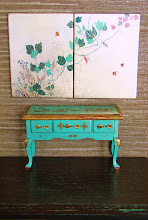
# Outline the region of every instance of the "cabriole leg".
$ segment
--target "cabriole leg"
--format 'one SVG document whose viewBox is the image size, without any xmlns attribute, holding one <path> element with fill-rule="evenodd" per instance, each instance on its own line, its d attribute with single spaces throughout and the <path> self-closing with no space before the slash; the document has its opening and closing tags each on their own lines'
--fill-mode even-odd
<svg viewBox="0 0 148 220">
<path fill-rule="evenodd" d="M 114 138 L 112 141 L 111 148 L 111 152 L 113 156 L 114 153 Z"/>
<path fill-rule="evenodd" d="M 30 169 L 32 165 L 32 150 L 31 152 L 32 139 L 30 138 L 26 139 L 25 138 L 25 143 L 26 149 L 28 156 L 29 161 L 26 165 L 25 167 L 26 169 Z"/>
<path fill-rule="evenodd" d="M 119 149 L 120 145 L 120 139 L 118 138 L 114 138 L 114 144 L 115 144 L 113 156 L 113 165 L 115 170 L 119 170 L 120 168 L 119 164 L 116 163 L 118 162 L 116 162 Z"/>
<path fill-rule="evenodd" d="M 32 140 L 31 151 L 32 149 L 32 157 L 36 156 L 35 155 L 35 142 L 36 141 Z"/>
</svg>

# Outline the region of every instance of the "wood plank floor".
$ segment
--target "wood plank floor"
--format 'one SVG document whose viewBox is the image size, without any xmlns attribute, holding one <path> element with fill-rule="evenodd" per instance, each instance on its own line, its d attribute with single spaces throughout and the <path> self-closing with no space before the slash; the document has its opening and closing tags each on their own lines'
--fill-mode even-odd
<svg viewBox="0 0 148 220">
<path fill-rule="evenodd" d="M 27 218 L 53 218 L 58 216 L 60 220 L 66 216 L 92 216 L 95 218 L 103 216 L 109 217 L 110 216 L 124 216 L 138 216 L 138 219 L 146 219 L 148 216 L 148 160 L 145 158 L 118 158 L 118 162 L 121 167 L 120 171 L 114 171 L 112 164 L 112 158 L 72 157 L 55 157 L 57 158 L 38 157 L 34 158 L 32 170 L 26 171 L 24 167 L 28 160 L 29 159 L 22 157 L 13 157 L 9 158 L 1 157 L 0 162 L 0 218 Z"/>
</svg>

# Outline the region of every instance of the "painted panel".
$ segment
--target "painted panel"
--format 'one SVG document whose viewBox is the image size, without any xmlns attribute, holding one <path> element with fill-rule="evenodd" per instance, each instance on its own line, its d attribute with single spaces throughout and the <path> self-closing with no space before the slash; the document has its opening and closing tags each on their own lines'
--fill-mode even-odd
<svg viewBox="0 0 148 220">
<path fill-rule="evenodd" d="M 57 114 L 55 115 L 61 114 L 59 115 L 66 114 L 92 114 L 107 115 L 109 114 L 114 115 L 118 115 L 119 113 L 115 105 L 112 105 L 108 106 L 31 106 L 28 111 L 27 114 L 30 115 L 45 115 L 50 114 L 52 115 Z"/>
<path fill-rule="evenodd" d="M 11 74 L 11 78 L 12 96 L 17 97 L 73 97 L 73 29 L 69 26 L 73 24 L 73 14 L 13 14 L 9 14 L 9 36 L 10 52 Z"/>
<path fill-rule="evenodd" d="M 75 54 L 74 61 L 75 59 L 74 78 L 74 96 L 77 98 L 136 98 L 137 86 L 138 53 L 139 36 L 140 18 L 140 14 L 75 14 Z"/>
</svg>

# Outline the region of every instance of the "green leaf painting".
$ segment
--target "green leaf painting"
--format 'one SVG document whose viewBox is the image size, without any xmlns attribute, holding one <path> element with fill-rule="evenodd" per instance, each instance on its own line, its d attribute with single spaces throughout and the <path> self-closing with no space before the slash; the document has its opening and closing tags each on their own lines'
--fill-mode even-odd
<svg viewBox="0 0 148 220">
<path fill-rule="evenodd" d="M 51 64 L 49 60 L 46 62 L 45 61 L 45 65 L 49 68 L 51 67 Z"/>
<path fill-rule="evenodd" d="M 35 45 L 35 48 L 38 53 L 41 53 L 42 51 L 42 43 L 40 41 L 40 43 Z"/>
<path fill-rule="evenodd" d="M 27 45 L 26 48 L 28 54 L 29 54 L 33 53 L 31 52 L 34 51 L 34 47 L 31 45 Z"/>
<path fill-rule="evenodd" d="M 93 39 L 94 36 L 93 31 L 89 30 L 86 30 L 86 38 L 89 39 Z"/>
<path fill-rule="evenodd" d="M 43 69 L 45 67 L 45 63 L 43 62 L 42 61 L 39 65 L 40 69 Z"/>
<path fill-rule="evenodd" d="M 37 66 L 31 63 L 30 64 L 30 70 L 33 71 L 34 71 L 36 67 Z"/>
<path fill-rule="evenodd" d="M 66 62 L 66 60 L 64 56 L 58 56 L 58 64 L 60 65 L 64 65 Z"/>
<path fill-rule="evenodd" d="M 79 38 L 77 37 L 75 37 L 75 44 L 79 45 L 78 44 Z"/>
<path fill-rule="evenodd" d="M 50 69 L 47 70 L 47 75 L 50 76 L 48 75 L 52 75 L 52 73 Z"/>
<path fill-rule="evenodd" d="M 71 41 L 69 41 L 69 45 L 72 50 L 73 50 L 73 42 Z"/>
<path fill-rule="evenodd" d="M 52 88 L 49 86 L 44 89 L 47 89 L 48 91 Z"/>
<path fill-rule="evenodd" d="M 33 50 L 30 55 L 31 55 L 31 58 L 36 58 L 37 54 L 38 56 L 38 51 L 37 50 Z"/>
<path fill-rule="evenodd" d="M 38 94 L 41 95 L 46 95 L 46 93 L 42 90 L 38 90 Z"/>
<path fill-rule="evenodd" d="M 80 16 L 76 17 L 76 19 L 75 19 L 77 23 L 81 22 L 82 21 L 82 17 L 78 17 Z"/>
<path fill-rule="evenodd" d="M 87 39 L 87 43 L 90 44 L 92 44 L 94 41 L 94 39 Z"/>
<path fill-rule="evenodd" d="M 42 87 L 40 85 L 36 83 L 33 87 L 34 92 L 35 91 L 37 91 Z"/>
<path fill-rule="evenodd" d="M 70 28 L 73 28 L 74 27 L 74 23 L 75 22 L 71 21 L 66 25 Z"/>
<path fill-rule="evenodd" d="M 67 68 L 70 72 L 71 71 L 73 70 L 73 65 L 68 65 Z"/>
<path fill-rule="evenodd" d="M 70 53 L 66 58 L 66 60 L 68 63 L 73 61 L 73 55 Z"/>
<path fill-rule="evenodd" d="M 85 45 L 84 39 L 79 39 L 78 42 L 79 47 L 84 47 Z"/>
<path fill-rule="evenodd" d="M 37 73 L 41 72 L 40 71 L 40 68 L 36 67 L 35 67 L 34 71 Z"/>
<path fill-rule="evenodd" d="M 92 30 L 94 38 L 96 35 L 97 37 L 97 32 L 94 26 L 92 26 Z"/>
<path fill-rule="evenodd" d="M 103 27 L 103 31 L 106 31 L 107 29 L 107 27 L 106 22 Z"/>
<path fill-rule="evenodd" d="M 99 30 L 103 30 L 104 24 L 103 26 L 103 22 L 99 21 L 96 23 L 96 28 Z"/>
</svg>

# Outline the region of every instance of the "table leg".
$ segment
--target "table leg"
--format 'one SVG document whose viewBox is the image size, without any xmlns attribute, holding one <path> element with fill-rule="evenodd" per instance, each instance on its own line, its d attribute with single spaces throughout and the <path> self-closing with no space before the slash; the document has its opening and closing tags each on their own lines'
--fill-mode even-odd
<svg viewBox="0 0 148 220">
<path fill-rule="evenodd" d="M 114 138 L 112 141 L 111 148 L 111 152 L 113 156 L 114 153 Z"/>
<path fill-rule="evenodd" d="M 31 149 L 32 153 L 32 157 L 36 156 L 35 155 L 35 141 L 33 139 L 32 141 Z"/>
<path fill-rule="evenodd" d="M 32 139 L 30 138 L 26 139 L 25 140 L 25 146 L 27 143 L 26 149 L 28 156 L 29 161 L 26 165 L 25 167 L 26 169 L 30 169 L 32 165 L 32 153 L 31 149 L 32 143 Z"/>
<path fill-rule="evenodd" d="M 113 156 L 113 165 L 115 170 L 119 170 L 120 168 L 119 164 L 116 163 L 118 162 L 116 162 L 119 149 L 120 145 L 120 139 L 118 138 L 114 138 L 114 144 L 115 144 Z"/>
</svg>

